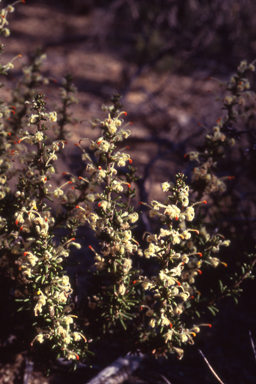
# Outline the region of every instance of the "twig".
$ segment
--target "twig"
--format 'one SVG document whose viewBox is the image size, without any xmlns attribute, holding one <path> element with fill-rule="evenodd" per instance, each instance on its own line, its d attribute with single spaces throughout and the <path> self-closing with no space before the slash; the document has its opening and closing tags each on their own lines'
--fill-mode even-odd
<svg viewBox="0 0 256 384">
<path fill-rule="evenodd" d="M 208 361 L 201 350 L 199 348 L 198 350 L 200 354 L 201 354 L 209 368 L 214 375 L 221 384 L 224 384 L 213 369 Z"/>
<path fill-rule="evenodd" d="M 96 376 L 85 384 L 120 384 L 128 380 L 129 376 L 136 370 L 140 367 L 139 366 L 144 358 L 144 355 L 140 354 L 139 356 L 135 356 L 127 355 L 124 358 L 120 358 L 104 369 Z"/>
<path fill-rule="evenodd" d="M 245 279 L 250 275 L 253 268 L 256 262 L 256 260 L 255 258 L 251 264 L 251 270 L 250 270 L 244 274 L 241 278 L 234 286 L 234 288 L 238 287 L 242 282 Z"/>
<path fill-rule="evenodd" d="M 167 384 L 171 384 L 169 381 L 169 379 L 168 381 L 166 377 L 165 379 L 165 375 L 164 377 L 161 373 L 160 375 L 164 380 Z"/>
<path fill-rule="evenodd" d="M 238 288 L 241 284 L 251 273 L 254 266 L 256 262 L 256 257 L 251 264 L 250 267 L 252 268 L 248 271 L 234 284 L 233 285 L 228 291 L 229 292 L 233 289 L 234 289 Z M 226 294 L 224 293 L 218 297 L 216 296 L 211 300 L 209 304 L 212 305 L 212 304 L 217 302 L 221 300 L 225 297 L 226 297 Z"/>
<path fill-rule="evenodd" d="M 250 329 L 249 331 L 249 335 L 251 343 L 252 348 L 254 355 L 256 361 L 256 351 L 254 342 L 252 338 L 251 331 Z"/>
</svg>

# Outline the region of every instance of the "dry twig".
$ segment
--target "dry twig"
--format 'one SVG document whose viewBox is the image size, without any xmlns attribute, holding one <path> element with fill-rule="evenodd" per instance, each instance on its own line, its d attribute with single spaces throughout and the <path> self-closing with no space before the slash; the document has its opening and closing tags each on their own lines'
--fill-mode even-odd
<svg viewBox="0 0 256 384">
<path fill-rule="evenodd" d="M 212 367 L 204 355 L 202 351 L 198 349 L 199 353 L 201 354 L 209 368 L 214 375 L 221 384 L 224 384 L 222 381 L 213 369 Z"/>
</svg>

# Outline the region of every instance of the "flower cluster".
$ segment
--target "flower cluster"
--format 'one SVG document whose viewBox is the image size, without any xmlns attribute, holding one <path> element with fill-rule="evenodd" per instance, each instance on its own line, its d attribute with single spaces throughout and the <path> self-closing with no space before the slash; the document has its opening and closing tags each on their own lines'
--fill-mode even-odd
<svg viewBox="0 0 256 384">
<path fill-rule="evenodd" d="M 145 298 L 145 302 L 142 306 L 142 309 L 147 308 L 145 315 L 149 318 L 148 325 L 149 329 L 147 337 L 147 342 L 152 339 L 161 337 L 162 342 L 158 342 L 158 349 L 153 348 L 153 353 L 158 354 L 174 351 L 182 358 L 183 350 L 179 347 L 184 343 L 188 343 L 193 344 L 193 338 L 200 329 L 198 325 L 191 328 L 186 327 L 184 322 L 181 324 L 181 316 L 186 309 L 189 302 L 193 300 L 196 291 L 195 278 L 202 273 L 201 269 L 204 263 L 214 259 L 210 255 L 213 249 L 209 246 L 204 247 L 203 253 L 198 251 L 193 242 L 193 238 L 199 236 L 199 230 L 189 226 L 189 223 L 193 221 L 195 214 L 194 206 L 200 203 L 207 203 L 204 201 L 190 205 L 189 202 L 189 188 L 184 181 L 184 175 L 178 174 L 176 177 L 176 184 L 172 188 L 170 183 L 166 182 L 162 184 L 163 192 L 170 192 L 163 204 L 153 200 L 149 206 L 151 216 L 158 216 L 161 224 L 158 234 L 145 233 L 144 235 L 149 246 L 145 249 L 144 253 L 146 258 L 154 258 L 157 262 L 159 266 L 158 274 L 148 277 L 141 275 L 139 278 L 146 293 Z"/>
<path fill-rule="evenodd" d="M 23 0 L 19 0 L 10 5 L 6 6 L 5 8 L 1 9 L 0 14 L 1 12 L 0 25 L 0 33 L 7 37 L 10 35 L 10 30 L 7 28 L 8 24 L 9 24 L 7 19 L 8 13 L 11 13 L 15 11 L 15 10 L 14 6 L 19 3 L 25 3 L 25 1 Z"/>
<path fill-rule="evenodd" d="M 97 122 L 102 131 L 100 137 L 91 141 L 87 152 L 81 147 L 83 152 L 82 157 L 86 162 L 87 176 L 79 177 L 79 189 L 84 190 L 84 201 L 77 206 L 77 214 L 83 222 L 88 222 L 95 233 L 96 238 L 100 239 L 102 248 L 98 251 L 89 246 L 94 255 L 95 262 L 93 266 L 94 275 L 99 285 L 99 291 L 90 298 L 89 307 L 94 309 L 100 306 L 103 318 L 111 319 L 113 325 L 118 319 L 125 328 L 125 321 L 132 318 L 129 312 L 131 307 L 135 305 L 134 296 L 132 261 L 131 256 L 138 251 L 138 243 L 134 238 L 131 230 L 133 225 L 139 218 L 138 214 L 130 204 L 130 200 L 135 192 L 130 184 L 135 180 L 133 167 L 127 165 L 132 163 L 129 154 L 125 153 L 123 149 L 117 149 L 117 144 L 132 133 L 124 126 L 121 117 L 126 112 L 118 112 L 115 118 L 109 113 L 107 119 Z M 120 176 L 119 167 L 127 167 L 125 178 Z"/>
<path fill-rule="evenodd" d="M 69 300 L 73 291 L 70 284 L 68 276 L 63 273 L 63 260 L 69 256 L 69 246 L 73 245 L 78 246 L 72 238 L 57 241 L 54 235 L 54 229 L 57 224 L 46 201 L 60 196 L 64 186 L 53 188 L 50 182 L 51 177 L 55 170 L 53 163 L 58 157 L 58 152 L 66 145 L 63 140 L 48 142 L 46 132 L 50 123 L 56 121 L 57 117 L 56 112 L 45 112 L 45 104 L 43 95 L 36 95 L 35 99 L 30 103 L 31 112 L 27 117 L 27 128 L 19 130 L 19 136 L 14 143 L 13 160 L 19 164 L 16 188 L 14 195 L 9 194 L 2 197 L 1 216 L 0 220 L 2 224 L 1 247 L 3 252 L 2 263 L 13 261 L 18 268 L 18 285 L 16 289 L 16 296 L 25 298 L 18 300 L 33 310 L 36 321 L 34 323 L 38 334 L 33 340 L 42 343 L 45 339 L 56 349 L 57 355 L 78 360 L 83 354 L 85 349 L 79 341 L 87 341 L 80 331 L 74 329 L 78 326 L 72 322 L 75 316 L 69 313 L 73 310 Z M 3 185 L 7 179 L 2 175 Z M 7 199 L 11 200 L 9 206 Z"/>
<path fill-rule="evenodd" d="M 225 155 L 225 148 L 234 146 L 240 134 L 232 125 L 242 116 L 244 118 L 250 118 L 251 108 L 250 103 L 254 103 L 254 94 L 250 89 L 250 84 L 246 77 L 246 72 L 255 70 L 254 64 L 248 64 L 245 60 L 238 66 L 236 74 L 232 75 L 229 82 L 224 83 L 220 83 L 220 86 L 225 89 L 228 94 L 222 98 L 223 108 L 226 112 L 225 116 L 217 120 L 216 125 L 212 128 L 212 132 L 205 135 L 204 145 L 200 149 L 200 151 L 191 151 L 184 155 L 191 161 L 195 161 L 199 164 L 193 169 L 192 182 L 192 188 L 199 192 L 200 196 L 214 192 L 225 192 L 226 186 L 224 180 L 232 178 L 231 176 L 221 177 L 216 176 L 217 161 Z"/>
<path fill-rule="evenodd" d="M 19 80 L 16 85 L 12 90 L 12 99 L 10 104 L 10 108 L 15 105 L 15 110 L 10 117 L 9 124 L 9 131 L 13 133 L 13 134 L 19 131 L 20 127 L 24 125 L 27 121 L 26 116 L 29 110 L 30 104 L 26 101 L 31 101 L 39 91 L 39 86 L 40 88 L 44 85 L 49 83 L 49 79 L 43 75 L 42 70 L 42 66 L 43 62 L 48 57 L 40 50 L 42 49 L 37 49 L 30 57 L 28 64 L 23 64 L 22 68 L 23 76 Z"/>
</svg>

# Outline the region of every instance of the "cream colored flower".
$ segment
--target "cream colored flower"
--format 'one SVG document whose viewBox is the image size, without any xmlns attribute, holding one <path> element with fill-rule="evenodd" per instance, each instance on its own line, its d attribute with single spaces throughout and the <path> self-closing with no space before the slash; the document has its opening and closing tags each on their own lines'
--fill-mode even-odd
<svg viewBox="0 0 256 384">
<path fill-rule="evenodd" d="M 165 182 L 161 184 L 161 185 L 163 192 L 166 192 L 170 189 L 171 185 L 169 182 Z"/>
<path fill-rule="evenodd" d="M 122 296 L 125 294 L 126 290 L 126 288 L 124 284 L 123 283 L 119 286 L 118 293 Z"/>
<path fill-rule="evenodd" d="M 173 331 L 171 330 L 170 330 L 164 335 L 165 339 L 165 343 L 166 343 L 171 340 L 173 335 Z"/>
<path fill-rule="evenodd" d="M 48 115 L 49 120 L 53 122 L 56 122 L 57 120 L 57 112 L 53 111 L 54 112 L 50 112 Z"/>
</svg>

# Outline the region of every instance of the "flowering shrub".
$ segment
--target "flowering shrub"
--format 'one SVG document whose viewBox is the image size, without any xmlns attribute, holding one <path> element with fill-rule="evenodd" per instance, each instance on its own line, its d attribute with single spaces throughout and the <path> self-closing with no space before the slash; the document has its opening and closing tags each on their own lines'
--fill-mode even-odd
<svg viewBox="0 0 256 384">
<path fill-rule="evenodd" d="M 77 146 L 80 150 L 85 172 L 79 176 L 66 172 L 59 178 L 64 181 L 59 187 L 55 186 L 56 162 L 66 146 L 68 133 L 65 125 L 73 121 L 69 111 L 70 106 L 77 101 L 71 76 L 67 74 L 60 92 L 62 107 L 56 111 L 46 112 L 45 97 L 36 89 L 50 81 L 41 74 L 40 67 L 45 55 L 38 51 L 31 60 L 30 65 L 23 67 L 23 76 L 13 91 L 11 104 L 1 101 L 0 110 L 1 125 L 0 158 L 0 205 L 1 273 L 8 289 L 14 292 L 20 311 L 27 311 L 31 319 L 29 335 L 32 354 L 37 352 L 44 344 L 47 348 L 46 358 L 63 357 L 71 361 L 85 360 L 90 352 L 89 343 L 106 338 L 116 332 L 122 335 L 126 351 L 135 352 L 140 351 L 158 356 L 174 352 L 181 358 L 185 344 L 192 344 L 201 326 L 212 326 L 208 324 L 201 324 L 198 318 L 205 307 L 215 314 L 217 300 L 227 295 L 237 295 L 240 291 L 240 283 L 249 276 L 256 260 L 244 265 L 242 271 L 230 285 L 225 286 L 220 282 L 220 293 L 214 292 L 212 298 L 207 298 L 197 288 L 198 277 L 205 270 L 228 265 L 218 256 L 220 247 L 228 247 L 231 242 L 218 233 L 209 233 L 207 227 L 207 210 L 200 209 L 209 194 L 225 191 L 226 185 L 224 180 L 232 177 L 219 178 L 215 172 L 219 161 L 224 155 L 226 148 L 235 145 L 236 132 L 231 129 L 231 123 L 252 110 L 246 106 L 253 98 L 248 81 L 245 76 L 246 71 L 255 69 L 253 64 L 241 63 L 236 73 L 224 87 L 230 93 L 224 98 L 223 105 L 227 113 L 207 135 L 201 148 L 184 155 L 196 163 L 189 187 L 184 175 L 178 172 L 174 183 L 167 181 L 162 184 L 162 189 L 166 196 L 162 201 L 140 202 L 138 210 L 133 203 L 138 177 L 126 145 L 119 145 L 131 135 L 130 124 L 124 121 L 127 113 L 122 110 L 119 96 L 114 94 L 111 107 L 104 106 L 105 118 L 91 120 L 92 129 L 100 130 L 100 135 L 93 140 L 82 137 Z M 73 290 L 68 276 L 64 269 L 64 263 L 72 251 L 72 247 L 82 248 L 76 239 L 77 231 L 89 228 L 95 233 L 94 245 L 88 244 L 87 255 L 93 255 L 94 261 L 89 273 L 88 296 L 85 313 L 80 312 L 87 320 L 85 325 L 81 324 L 72 299 Z M 136 226 L 140 226 L 140 210 L 142 206 L 146 206 L 153 221 L 153 231 L 144 233 L 145 247 L 142 239 L 137 239 Z M 2 10 L 1 33 L 8 37 L 7 14 L 13 11 L 15 3 Z M 3 75 L 13 68 L 14 59 L 0 68 Z"/>
</svg>

